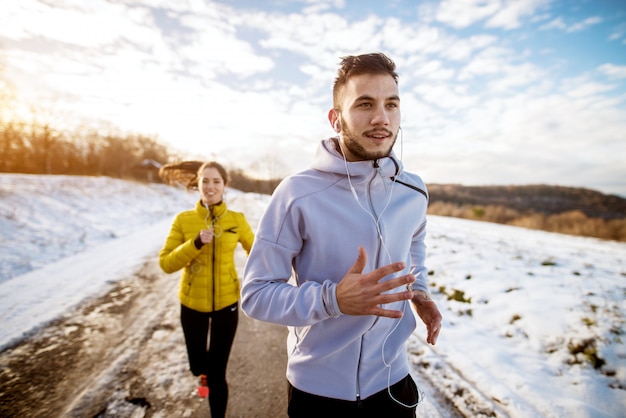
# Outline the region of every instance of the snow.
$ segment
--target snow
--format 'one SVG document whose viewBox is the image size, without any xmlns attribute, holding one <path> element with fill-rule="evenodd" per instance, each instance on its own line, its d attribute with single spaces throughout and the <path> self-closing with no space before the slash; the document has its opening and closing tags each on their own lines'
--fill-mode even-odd
<svg viewBox="0 0 626 418">
<path fill-rule="evenodd" d="M 583 238 L 460 219 L 429 216 L 428 259 L 433 297 L 444 315 L 443 329 L 435 347 L 424 344 L 425 330 L 421 322 L 408 345 L 417 379 L 425 379 L 459 401 L 455 406 L 469 416 L 552 417 L 626 417 L 626 353 L 624 321 L 626 312 L 626 244 Z M 192 206 L 197 195 L 163 185 L 149 185 L 102 177 L 44 176 L 1 174 L 0 187 L 0 350 L 20 340 L 87 300 L 103 294 L 158 253 L 175 213 Z M 226 200 L 231 209 L 244 212 L 254 228 L 269 197 L 229 189 Z"/>
</svg>

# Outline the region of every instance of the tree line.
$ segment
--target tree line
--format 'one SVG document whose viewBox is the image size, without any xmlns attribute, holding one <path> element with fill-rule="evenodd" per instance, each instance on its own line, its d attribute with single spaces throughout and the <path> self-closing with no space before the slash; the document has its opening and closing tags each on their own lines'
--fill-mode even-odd
<svg viewBox="0 0 626 418">
<path fill-rule="evenodd" d="M 36 122 L 0 121 L 0 152 L 3 156 L 0 160 L 0 172 L 15 172 L 33 174 L 53 174 L 107 176 L 119 178 L 145 180 L 147 167 L 144 161 L 166 162 L 176 158 L 169 150 L 154 137 L 132 134 L 103 134 L 93 130 L 77 131 L 62 131 L 47 124 L 40 124 Z"/>
<path fill-rule="evenodd" d="M 162 182 L 157 174 L 159 166 L 167 163 L 180 161 L 184 158 L 178 153 L 173 152 L 155 137 L 138 134 L 102 133 L 89 129 L 82 130 L 64 131 L 55 128 L 48 124 L 33 122 L 9 121 L 0 119 L 0 172 L 33 174 L 107 176 L 117 178 L 150 182 Z M 247 192 L 271 194 L 281 179 L 256 179 L 248 176 L 242 168 L 232 168 L 229 173 L 231 180 L 231 187 Z"/>
</svg>

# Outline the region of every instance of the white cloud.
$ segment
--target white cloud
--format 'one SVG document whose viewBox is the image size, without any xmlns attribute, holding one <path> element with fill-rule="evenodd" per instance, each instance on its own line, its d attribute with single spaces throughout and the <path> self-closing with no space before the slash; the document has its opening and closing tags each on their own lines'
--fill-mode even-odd
<svg viewBox="0 0 626 418">
<path fill-rule="evenodd" d="M 453 43 L 448 46 L 442 54 L 445 58 L 457 61 L 467 61 L 473 54 L 486 48 L 497 44 L 498 41 L 496 37 L 488 35 L 476 35 L 474 36 L 470 36 L 466 38 L 461 38 L 455 39 Z"/>
<path fill-rule="evenodd" d="M 626 77 L 626 66 L 623 66 L 611 64 L 604 64 L 597 68 L 602 73 L 612 78 L 625 79 Z"/>
<path fill-rule="evenodd" d="M 519 28 L 522 24 L 522 19 L 526 17 L 532 17 L 537 11 L 542 9 L 545 6 L 550 3 L 550 0 L 510 0 L 508 1 L 503 1 L 502 7 L 487 21 L 486 26 L 492 28 L 514 29 Z"/>
<path fill-rule="evenodd" d="M 595 16 L 597 17 L 590 17 L 578 22 L 573 23 L 568 25 L 562 17 L 558 17 L 545 24 L 540 27 L 540 30 L 549 30 L 553 29 L 560 30 L 570 33 L 582 31 L 593 25 L 597 24 L 602 23 L 602 18 Z"/>
<path fill-rule="evenodd" d="M 407 25 L 394 19 L 390 22 L 384 25 L 382 29 L 385 40 L 385 44 L 393 51 L 400 56 L 407 55 L 411 56 L 415 55 L 438 54 L 444 50 L 446 45 L 452 43 L 452 37 L 439 28 L 425 25 Z M 407 42 L 410 38 L 411 42 Z"/>
<path fill-rule="evenodd" d="M 608 39 L 612 41 L 619 40 L 621 39 L 623 44 L 626 44 L 626 23 L 622 23 L 617 26 L 618 27 L 612 28 L 611 34 L 610 34 Z"/>
<path fill-rule="evenodd" d="M 502 70 L 512 58 L 512 54 L 510 50 L 498 46 L 494 46 L 481 51 L 463 67 L 459 74 L 459 80 L 468 80 L 479 76 L 492 75 L 496 75 L 500 74 Z"/>
<path fill-rule="evenodd" d="M 586 76 L 579 76 L 581 77 L 572 78 L 564 80 L 562 84 L 562 92 L 566 97 L 575 98 L 584 98 L 594 96 L 614 90 L 616 86 L 612 85 L 606 84 L 590 79 Z"/>
<path fill-rule="evenodd" d="M 477 103 L 479 97 L 470 95 L 459 86 L 455 86 L 448 83 L 431 83 L 427 82 L 419 84 L 413 91 L 420 99 L 442 109 L 446 112 L 454 112 L 457 110 L 467 110 Z"/>
<path fill-rule="evenodd" d="M 411 77 L 417 80 L 439 80 L 437 81 L 451 80 L 457 72 L 453 68 L 447 67 L 441 60 L 431 60 L 415 64 L 415 70 L 411 72 Z"/>
<path fill-rule="evenodd" d="M 556 17 L 558 18 L 553 19 L 549 22 L 545 24 L 540 27 L 540 30 L 548 30 L 553 29 L 566 30 L 567 27 L 565 23 L 561 17 Z"/>
<path fill-rule="evenodd" d="M 212 74 L 233 74 L 239 76 L 247 76 L 268 71 L 275 65 L 270 58 L 258 54 L 249 42 L 238 38 L 236 32 L 237 25 L 242 24 L 242 17 L 238 15 L 231 18 L 232 11 L 226 10 L 222 14 L 217 10 L 210 9 L 190 15 L 181 16 L 181 23 L 193 30 L 187 41 L 177 43 L 174 47 L 179 55 L 179 60 L 189 63 L 189 70 L 196 76 L 204 78 L 212 78 Z"/>
<path fill-rule="evenodd" d="M 524 89 L 530 92 L 544 89 L 549 86 L 550 82 L 546 83 L 546 72 L 541 68 L 529 62 L 523 62 L 516 65 L 511 63 L 507 64 L 502 70 L 499 78 L 491 82 L 489 87 L 492 92 L 496 94 L 507 94 L 520 89 Z"/>
<path fill-rule="evenodd" d="M 68 1 L 62 6 L 57 5 L 53 6 L 40 2 L 34 3 L 23 3 L 24 9 L 15 14 L 15 19 L 8 20 L 10 24 L 21 27 L 22 31 L 14 31 L 14 37 L 23 39 L 34 37 L 51 38 L 58 42 L 85 48 L 95 48 L 110 44 L 122 38 L 126 38 L 138 42 L 152 40 L 155 35 L 147 27 L 143 26 L 146 18 L 145 10 L 134 8 L 127 8 L 123 5 L 106 2 L 73 3 Z M 27 22 L 24 16 L 28 16 Z"/>
<path fill-rule="evenodd" d="M 473 24 L 497 13 L 501 5 L 501 0 L 442 0 L 436 13 L 437 21 L 447 24 L 455 28 L 464 28 L 473 25 Z"/>
<path fill-rule="evenodd" d="M 580 22 L 575 23 L 566 29 L 568 33 L 569 32 L 576 32 L 584 30 L 593 25 L 594 25 L 598 24 L 602 22 L 602 19 L 596 16 L 594 17 L 590 17 Z"/>
<path fill-rule="evenodd" d="M 339 9 L 343 9 L 345 6 L 345 0 L 298 0 L 308 5 L 301 11 L 305 14 L 314 13 L 318 13 L 326 11 L 333 8 Z"/>
</svg>

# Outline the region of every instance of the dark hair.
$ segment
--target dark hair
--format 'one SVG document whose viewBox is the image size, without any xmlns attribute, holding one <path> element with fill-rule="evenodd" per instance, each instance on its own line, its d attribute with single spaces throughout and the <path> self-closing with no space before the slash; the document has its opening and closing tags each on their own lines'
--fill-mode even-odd
<svg viewBox="0 0 626 418">
<path fill-rule="evenodd" d="M 382 74 L 387 74 L 393 77 L 397 85 L 398 82 L 398 75 L 395 70 L 396 66 L 394 62 L 383 53 L 380 52 L 376 53 L 372 53 L 355 56 L 346 56 L 341 58 L 340 67 L 333 86 L 333 107 L 338 109 L 341 102 L 341 93 L 343 88 L 351 77 L 358 75 L 367 74 L 375 75 Z"/>
<path fill-rule="evenodd" d="M 159 169 L 159 175 L 164 182 L 174 185 L 182 185 L 189 190 L 198 190 L 199 179 L 203 171 L 207 168 L 213 168 L 217 169 L 225 185 L 228 185 L 230 179 L 229 178 L 227 170 L 220 164 L 214 161 L 205 162 L 197 161 L 186 161 L 178 163 L 172 163 L 164 165 Z"/>
</svg>

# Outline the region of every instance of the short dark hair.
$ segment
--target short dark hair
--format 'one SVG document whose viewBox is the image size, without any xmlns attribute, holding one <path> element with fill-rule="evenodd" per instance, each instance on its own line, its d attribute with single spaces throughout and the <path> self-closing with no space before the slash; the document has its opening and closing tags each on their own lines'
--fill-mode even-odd
<svg viewBox="0 0 626 418">
<path fill-rule="evenodd" d="M 374 75 L 381 74 L 387 74 L 393 77 L 397 85 L 398 81 L 398 75 L 395 71 L 396 67 L 395 63 L 391 59 L 381 52 L 371 53 L 354 56 L 346 56 L 341 58 L 340 67 L 333 86 L 333 107 L 338 109 L 341 102 L 341 93 L 342 89 L 347 83 L 350 78 L 357 75 L 368 74 Z"/>
</svg>

